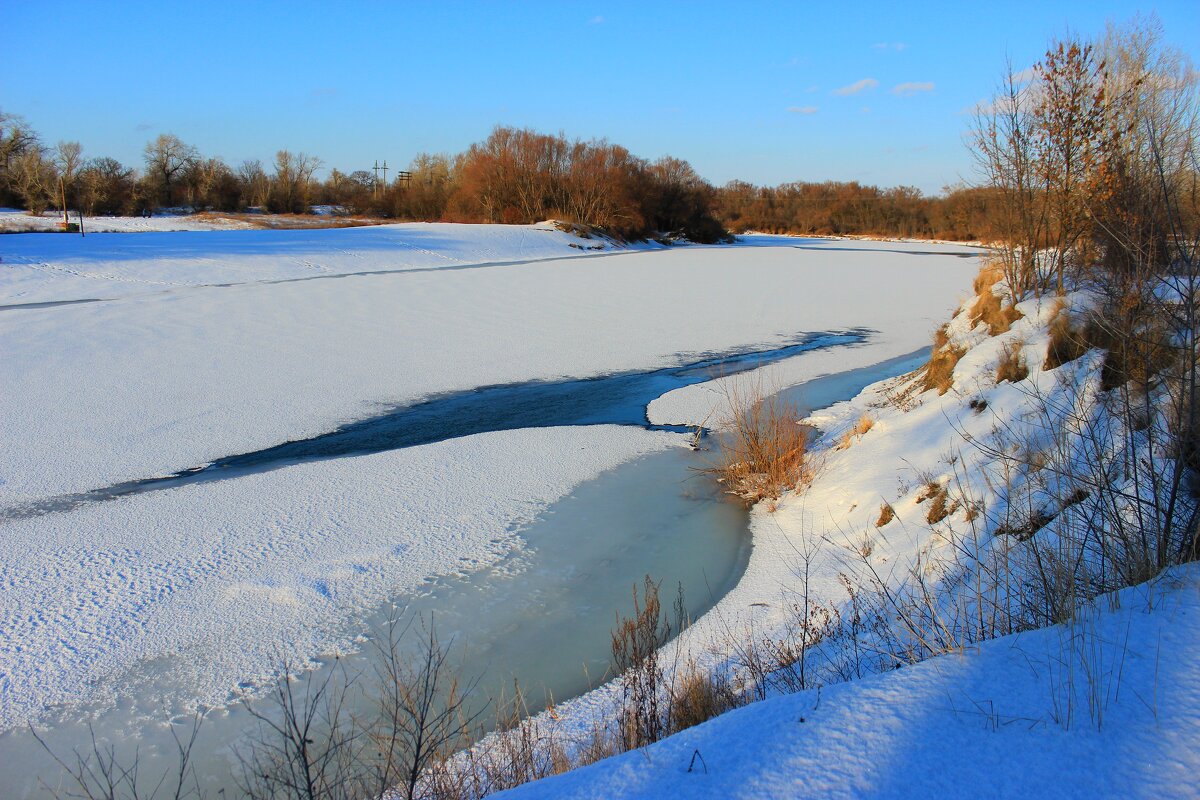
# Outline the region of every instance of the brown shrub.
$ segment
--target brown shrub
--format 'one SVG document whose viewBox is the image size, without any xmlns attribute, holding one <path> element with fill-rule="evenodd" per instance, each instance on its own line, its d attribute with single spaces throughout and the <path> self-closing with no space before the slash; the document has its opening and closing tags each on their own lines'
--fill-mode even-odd
<svg viewBox="0 0 1200 800">
<path fill-rule="evenodd" d="M 877 528 L 885 526 L 891 522 L 895 517 L 895 512 L 893 507 L 889 503 L 885 502 L 881 505 L 879 518 L 875 524 Z"/>
<path fill-rule="evenodd" d="M 1028 377 L 1028 369 L 1022 353 L 1024 344 L 1020 341 L 1010 343 L 1004 347 L 996 372 L 996 384 L 1006 381 L 1019 382 Z"/>
<path fill-rule="evenodd" d="M 720 454 L 716 463 L 700 471 L 714 476 L 725 485 L 727 491 L 750 503 L 778 498 L 783 491 L 796 488 L 811 478 L 806 450 L 812 429 L 800 423 L 801 416 L 796 406 L 781 399 L 776 395 L 763 398 L 761 389 L 753 389 L 748 397 L 734 387 L 727 391 L 732 415 L 719 432 Z"/>
<path fill-rule="evenodd" d="M 1107 391 L 1131 382 L 1144 392 L 1175 363 L 1178 353 L 1172 345 L 1161 320 L 1112 321 L 1101 314 L 1091 314 L 1083 331 L 1084 342 L 1089 346 L 1106 350 L 1101 371 L 1101 389 Z"/>
</svg>

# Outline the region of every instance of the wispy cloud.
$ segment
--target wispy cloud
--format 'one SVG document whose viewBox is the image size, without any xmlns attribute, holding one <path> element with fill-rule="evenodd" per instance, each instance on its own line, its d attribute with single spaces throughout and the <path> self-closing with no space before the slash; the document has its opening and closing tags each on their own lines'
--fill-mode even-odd
<svg viewBox="0 0 1200 800">
<path fill-rule="evenodd" d="M 815 106 L 790 106 L 787 110 L 792 113 L 808 115 L 817 113 L 819 109 Z"/>
<path fill-rule="evenodd" d="M 600 25 L 605 23 L 605 19 L 602 15 L 597 15 L 588 20 L 588 25 Z"/>
<path fill-rule="evenodd" d="M 136 132 L 143 132 L 151 129 L 154 127 L 153 123 L 145 122 L 139 122 L 135 127 Z"/>
<path fill-rule="evenodd" d="M 899 52 L 908 48 L 908 44 L 900 42 L 890 43 L 883 42 L 885 43 L 876 43 L 872 45 L 872 49 Z"/>
<path fill-rule="evenodd" d="M 1023 84 L 1028 83 L 1036 77 L 1036 70 L 1032 67 L 1030 67 L 1013 74 L 1013 82 L 1017 84 Z"/>
<path fill-rule="evenodd" d="M 935 87 L 934 82 L 905 82 L 897 85 L 891 90 L 893 94 L 900 96 L 912 96 L 919 93 L 933 91 Z"/>
<path fill-rule="evenodd" d="M 879 82 L 873 78 L 865 78 L 849 85 L 833 90 L 833 94 L 841 96 L 847 96 L 857 94 L 865 90 L 878 86 Z"/>
</svg>

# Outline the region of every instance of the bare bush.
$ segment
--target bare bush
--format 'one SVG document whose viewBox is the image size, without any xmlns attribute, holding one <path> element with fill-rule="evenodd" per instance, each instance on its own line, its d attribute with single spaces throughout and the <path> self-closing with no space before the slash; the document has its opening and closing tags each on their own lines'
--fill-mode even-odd
<svg viewBox="0 0 1200 800">
<path fill-rule="evenodd" d="M 726 389 L 726 399 L 730 414 L 718 428 L 718 461 L 701 472 L 712 475 L 725 486 L 726 491 L 750 503 L 778 498 L 783 491 L 796 488 L 812 478 L 812 465 L 807 457 L 810 429 L 802 424 L 797 407 L 776 394 L 765 396 L 760 384 L 747 388 L 731 382 Z"/>
</svg>

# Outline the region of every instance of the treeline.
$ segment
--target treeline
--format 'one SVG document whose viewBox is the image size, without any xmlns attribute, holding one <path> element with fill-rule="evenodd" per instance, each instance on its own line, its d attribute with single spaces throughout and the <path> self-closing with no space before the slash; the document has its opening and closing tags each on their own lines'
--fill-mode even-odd
<svg viewBox="0 0 1200 800">
<path fill-rule="evenodd" d="M 91 215 L 142 214 L 165 208 L 231 212 L 259 209 L 273 213 L 306 213 L 314 205 L 332 205 L 353 213 L 403 220 L 528 223 L 557 218 L 598 227 L 623 238 L 642 238 L 653 235 L 679 235 L 698 242 L 715 242 L 728 236 L 716 216 L 716 192 L 687 162 L 667 156 L 651 162 L 604 140 L 583 141 L 500 126 L 486 139 L 458 155 L 421 154 L 415 158 L 402 178 L 382 182 L 370 171 L 343 172 L 335 168 L 323 182 L 315 178 L 321 159 L 281 149 L 270 166 L 253 159 L 232 167 L 218 157 L 207 157 L 172 134 L 162 134 L 145 145 L 141 171 L 106 157 L 85 160 L 78 142 L 62 142 L 47 148 L 23 118 L 0 112 L 0 204 L 24 208 L 35 214 L 64 205 Z"/>
<path fill-rule="evenodd" d="M 988 188 L 948 187 L 944 196 L 928 197 L 913 187 L 880 188 L 855 182 L 792 182 L 773 187 L 761 187 L 734 180 L 717 190 L 717 211 L 722 224 L 735 233 L 750 231 L 819 235 L 864 235 L 948 239 L 961 241 L 989 239 L 994 233 L 991 219 L 996 193 Z"/>
</svg>

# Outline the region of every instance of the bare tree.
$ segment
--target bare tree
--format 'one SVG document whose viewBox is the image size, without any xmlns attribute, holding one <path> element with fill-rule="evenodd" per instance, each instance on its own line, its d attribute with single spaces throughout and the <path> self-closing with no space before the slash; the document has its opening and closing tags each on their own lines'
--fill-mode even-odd
<svg viewBox="0 0 1200 800">
<path fill-rule="evenodd" d="M 172 189 L 185 171 L 199 159 L 199 154 L 196 148 L 186 144 L 173 134 L 160 134 L 157 138 L 146 145 L 144 151 L 147 177 L 158 194 L 159 203 L 170 206 L 173 201 Z"/>
<path fill-rule="evenodd" d="M 10 169 L 12 185 L 23 201 L 30 215 L 41 215 L 50 204 L 55 185 L 55 175 L 53 166 L 43 155 L 40 148 L 30 147 L 15 158 Z"/>
<path fill-rule="evenodd" d="M 52 159 L 62 185 L 63 192 L 66 196 L 68 205 L 76 199 L 75 185 L 77 174 L 82 164 L 82 147 L 79 142 L 59 141 L 54 149 Z"/>
<path fill-rule="evenodd" d="M 259 160 L 248 160 L 242 162 L 237 171 L 237 177 L 242 185 L 246 204 L 252 207 L 263 207 L 268 203 L 270 188 L 270 181 Z"/>
</svg>

